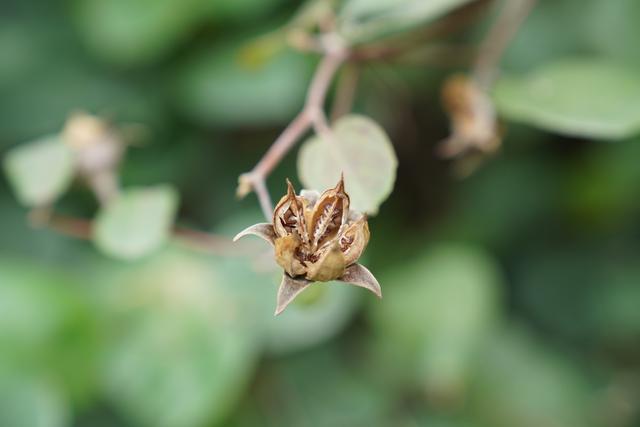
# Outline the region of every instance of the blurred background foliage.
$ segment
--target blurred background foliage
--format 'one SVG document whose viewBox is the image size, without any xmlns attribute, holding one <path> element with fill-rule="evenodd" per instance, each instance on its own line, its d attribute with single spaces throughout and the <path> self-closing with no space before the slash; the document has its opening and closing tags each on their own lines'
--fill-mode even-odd
<svg viewBox="0 0 640 427">
<path fill-rule="evenodd" d="M 383 284 L 382 302 L 360 290 L 336 284 L 314 286 L 277 319 L 272 315 L 279 274 L 266 255 L 204 254 L 175 242 L 138 261 L 119 261 L 100 254 L 92 244 L 31 226 L 5 175 L 0 180 L 0 427 L 394 426 L 457 427 L 531 427 L 640 426 L 640 167 L 640 50 L 640 3 L 636 0 L 540 0 L 506 53 L 494 98 L 507 128 L 502 149 L 464 180 L 454 176 L 455 165 L 434 155 L 436 144 L 448 134 L 448 123 L 438 101 L 444 77 L 467 67 L 421 49 L 405 60 L 363 62 L 354 110 L 380 122 L 393 142 L 399 163 L 394 192 L 370 221 L 372 236 L 365 262 Z M 301 4 L 292 0 L 3 0 L 0 11 L 0 148 L 3 156 L 22 143 L 59 132 L 70 112 L 82 110 L 143 128 L 120 169 L 125 187 L 172 184 L 177 190 L 166 209 L 176 204 L 178 223 L 228 236 L 261 218 L 254 196 L 239 202 L 233 197 L 239 173 L 249 170 L 301 107 L 317 56 L 288 49 L 279 31 Z M 443 14 L 468 2 L 480 12 L 454 35 L 433 41 L 434 45 L 479 43 L 498 2 L 353 0 L 344 5 L 344 33 L 358 44 L 430 25 Z M 63 213 L 90 219 L 97 210 L 89 190 L 73 182 L 56 207 Z M 289 155 L 268 181 L 273 196 L 283 193 L 285 176 L 299 184 L 295 155 Z"/>
</svg>

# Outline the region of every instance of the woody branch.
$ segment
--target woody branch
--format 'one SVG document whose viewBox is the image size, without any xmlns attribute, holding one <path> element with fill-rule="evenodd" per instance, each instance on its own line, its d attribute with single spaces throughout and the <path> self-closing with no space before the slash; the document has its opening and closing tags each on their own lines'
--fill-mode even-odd
<svg viewBox="0 0 640 427">
<path fill-rule="evenodd" d="M 267 220 L 271 220 L 273 212 L 273 205 L 266 186 L 266 179 L 275 167 L 303 135 L 312 127 L 319 134 L 330 132 L 327 117 L 324 110 L 324 105 L 328 90 L 337 72 L 348 56 L 348 50 L 340 38 L 332 34 L 327 34 L 321 41 L 324 53 L 312 79 L 303 109 L 285 129 L 270 147 L 261 159 L 250 172 L 240 175 L 237 196 L 241 198 L 254 191 L 258 198 L 263 212 Z"/>
</svg>

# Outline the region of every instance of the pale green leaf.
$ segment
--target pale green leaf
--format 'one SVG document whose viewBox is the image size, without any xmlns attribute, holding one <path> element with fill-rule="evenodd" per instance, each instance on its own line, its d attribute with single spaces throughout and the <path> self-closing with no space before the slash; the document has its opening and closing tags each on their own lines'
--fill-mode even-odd
<svg viewBox="0 0 640 427">
<path fill-rule="evenodd" d="M 69 425 L 70 411 L 67 403 L 59 390 L 54 387 L 43 378 L 38 378 L 31 376 L 24 377 L 11 373 L 0 373 L 0 425 L 4 427 L 64 427 Z"/>
<path fill-rule="evenodd" d="M 33 142 L 21 145 L 8 152 L 4 160 L 4 168 L 20 202 L 28 206 L 39 206 L 48 204 L 65 192 L 73 178 L 74 170 L 73 154 L 57 135 L 52 135 Z"/>
<path fill-rule="evenodd" d="M 544 342 L 540 342 L 524 328 L 511 327 L 493 338 L 488 340 L 476 359 L 474 383 L 468 401 L 470 409 L 476 419 L 483 425 L 500 427 L 552 425 L 566 427 L 580 427 L 598 425 L 592 412 L 584 409 L 591 407 L 596 397 L 595 389 L 590 387 L 587 375 L 580 371 L 579 364 L 573 359 L 568 359 L 561 353 L 554 352 Z"/>
<path fill-rule="evenodd" d="M 340 18 L 340 31 L 343 36 L 355 43 L 364 42 L 397 32 L 407 30 L 439 17 L 471 0 L 348 0 L 341 11 Z"/>
<path fill-rule="evenodd" d="M 153 427 L 198 427 L 208 425 L 218 425 L 235 405 L 252 375 L 261 342 L 259 338 L 255 302 L 242 297 L 237 289 L 245 287 L 246 283 L 230 279 L 211 258 L 171 248 L 158 254 L 145 262 L 114 276 L 106 283 L 104 299 L 108 307 L 111 327 L 103 377 L 106 395 L 119 411 L 135 425 Z"/>
<path fill-rule="evenodd" d="M 367 355 L 363 354 L 362 360 L 358 358 L 357 352 L 344 351 L 344 347 L 329 344 L 307 352 L 299 352 L 285 357 L 281 357 L 269 364 L 268 375 L 264 375 L 256 384 L 250 397 L 237 412 L 235 418 L 224 427 L 283 427 L 296 426 L 303 427 L 388 427 L 413 426 L 418 425 L 398 422 L 402 415 L 395 411 L 393 391 L 387 387 L 372 381 L 371 377 L 362 373 L 359 368 L 366 364 Z M 279 402 L 275 411 L 273 402 Z"/>
<path fill-rule="evenodd" d="M 586 22 L 584 36 L 588 41 L 600 51 L 608 56 L 614 57 L 624 61 L 640 65 L 640 52 L 632 41 L 640 39 L 640 26 L 636 25 L 640 17 L 640 3 L 636 0 L 611 0 L 609 1 L 591 1 L 585 10 L 585 1 L 575 1 L 577 14 L 584 14 Z"/>
<path fill-rule="evenodd" d="M 540 127 L 544 129 L 568 135 L 599 139 L 614 140 L 626 138 L 640 131 L 640 78 L 637 71 L 602 59 L 574 58 L 550 63 L 527 76 L 517 77 L 504 77 L 498 82 L 495 92 L 495 99 L 499 112 L 506 118 Z"/>
<path fill-rule="evenodd" d="M 130 189 L 125 191 L 99 213 L 96 222 L 94 234 L 94 241 L 99 248 L 107 254 L 118 258 L 129 259 L 138 258 L 147 254 L 158 248 L 165 242 L 174 219 L 178 202 L 178 196 L 174 189 L 168 186 L 158 186 L 154 187 Z"/>
<path fill-rule="evenodd" d="M 483 341 L 496 326 L 501 310 L 502 277 L 495 262 L 487 253 L 469 246 L 449 244 L 441 244 L 413 260 L 408 260 L 390 273 L 382 276 L 381 282 L 394 285 L 385 287 L 385 298 L 382 304 L 370 305 L 379 339 L 379 352 L 387 357 L 382 363 L 388 366 L 390 376 L 411 375 L 403 380 L 415 383 L 424 389 L 436 395 L 440 393 L 455 393 L 468 382 L 475 353 Z"/>
<path fill-rule="evenodd" d="M 351 206 L 354 210 L 371 214 L 377 213 L 379 206 L 391 193 L 396 178 L 397 159 L 390 140 L 382 128 L 372 120 L 364 116 L 350 115 L 338 120 L 334 126 L 335 141 L 323 141 L 317 136 L 305 142 L 298 155 L 298 174 L 305 187 L 321 191 L 335 186 L 339 179 L 341 173 L 344 173 L 346 191 L 351 196 Z"/>
<path fill-rule="evenodd" d="M 5 369 L 21 378 L 16 378 L 20 383 L 35 370 L 63 388 L 62 392 L 65 397 L 80 403 L 92 397 L 94 382 L 95 356 L 95 325 L 86 295 L 77 291 L 81 288 L 77 281 L 58 270 L 43 266 L 41 261 L 28 262 L 13 258 L 0 258 L 0 349 L 0 389 L 3 381 L 2 374 Z M 3 408 L 0 406 L 0 426 L 11 425 L 2 418 Z"/>
</svg>

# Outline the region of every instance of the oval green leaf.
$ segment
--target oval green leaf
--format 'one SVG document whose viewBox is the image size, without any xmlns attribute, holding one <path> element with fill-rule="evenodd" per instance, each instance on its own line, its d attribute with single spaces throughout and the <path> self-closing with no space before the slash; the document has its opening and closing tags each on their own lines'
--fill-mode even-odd
<svg viewBox="0 0 640 427">
<path fill-rule="evenodd" d="M 66 191 L 73 177 L 74 171 L 73 155 L 70 148 L 65 145 L 57 135 L 53 135 L 17 147 L 8 152 L 4 160 L 4 168 L 8 178 L 20 202 L 28 206 L 41 206 L 52 202 Z"/>
<path fill-rule="evenodd" d="M 495 99 L 498 110 L 505 117 L 512 120 L 530 124 L 544 129 L 568 135 L 597 139 L 612 140 L 622 139 L 640 132 L 640 78 L 637 72 L 624 66 L 600 59 L 575 58 L 553 62 L 527 76 L 521 77 L 504 77 L 498 82 L 495 92 Z"/>
<path fill-rule="evenodd" d="M 372 120 L 364 116 L 350 115 L 338 120 L 333 128 L 336 141 L 323 141 L 317 136 L 305 142 L 298 154 L 298 174 L 305 187 L 321 191 L 334 186 L 338 181 L 341 173 L 344 173 L 346 191 L 350 195 L 352 209 L 370 214 L 376 214 L 380 205 L 391 193 L 396 178 L 397 159 L 390 140 L 382 128 Z"/>
<path fill-rule="evenodd" d="M 513 324 L 485 342 L 475 359 L 473 387 L 470 387 L 467 406 L 480 425 L 498 427 L 552 425 L 567 427 L 579 427 L 594 425 L 592 413 L 585 411 L 596 399 L 597 389 L 590 384 L 589 378 L 575 361 L 567 358 L 563 353 L 553 351 L 553 346 L 540 341 L 526 328 Z"/>
<path fill-rule="evenodd" d="M 441 393 L 455 393 L 469 382 L 475 354 L 487 336 L 494 331 L 501 313 L 503 279 L 496 262 L 488 253 L 470 246 L 449 244 L 440 244 L 415 260 L 404 263 L 401 267 L 382 277 L 381 282 L 394 285 L 386 288 L 384 303 L 371 305 L 374 323 L 378 333 L 380 352 L 388 358 L 381 363 L 389 370 L 390 380 L 414 382 L 436 396 Z"/>
<path fill-rule="evenodd" d="M 12 373 L 21 381 L 36 372 L 48 380 L 53 381 L 70 402 L 82 404 L 93 397 L 96 347 L 96 324 L 92 315 L 92 305 L 76 279 L 68 276 L 58 268 L 42 266 L 38 261 L 29 261 L 10 257 L 0 259 L 0 355 L 0 384 L 3 383 L 2 373 Z M 0 403 L 0 426 L 33 425 L 26 422 L 22 424 L 11 424 L 2 417 L 4 409 Z"/>
<path fill-rule="evenodd" d="M 167 238 L 177 210 L 178 196 L 175 190 L 169 186 L 164 185 L 150 188 L 141 188 L 126 190 L 116 199 L 102 210 L 98 215 L 94 232 L 94 241 L 98 248 L 110 256 L 123 259 L 134 259 L 146 255 L 161 246 Z"/>
<path fill-rule="evenodd" d="M 258 334 L 255 304 L 239 294 L 238 289 L 244 286 L 230 279 L 217 268 L 217 260 L 171 248 L 110 278 L 105 284 L 105 300 L 110 321 L 109 345 L 105 357 L 103 381 L 107 397 L 121 413 L 135 425 L 146 427 L 194 427 L 216 425 L 233 409 L 253 373 L 261 341 Z"/>
<path fill-rule="evenodd" d="M 70 422 L 70 409 L 61 392 L 54 386 L 48 383 L 43 375 L 40 379 L 34 375 L 28 376 L 22 376 L 14 374 L 5 375 L 0 371 L 0 424 L 4 427 L 61 427 L 68 426 Z"/>
</svg>

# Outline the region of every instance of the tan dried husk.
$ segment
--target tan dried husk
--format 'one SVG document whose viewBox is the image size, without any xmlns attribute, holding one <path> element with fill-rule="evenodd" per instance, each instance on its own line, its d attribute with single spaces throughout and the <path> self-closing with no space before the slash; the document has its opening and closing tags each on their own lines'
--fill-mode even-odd
<svg viewBox="0 0 640 427">
<path fill-rule="evenodd" d="M 443 142 L 440 148 L 440 153 L 445 157 L 454 157 L 472 150 L 482 153 L 491 153 L 497 150 L 501 143 L 501 137 L 494 106 L 489 96 L 470 78 L 461 74 L 457 74 L 446 80 L 442 92 L 442 102 L 451 122 L 451 136 Z"/>
<path fill-rule="evenodd" d="M 320 195 L 307 192 L 296 195 L 291 183 L 287 181 L 288 191 L 275 207 L 273 218 L 273 226 L 276 236 L 274 243 L 277 263 L 292 277 L 303 276 L 310 281 L 329 281 L 341 277 L 347 267 L 357 262 L 369 241 L 369 232 L 366 217 L 349 211 L 350 200 L 344 189 L 344 182 L 342 178 L 335 188 L 326 191 Z"/>
<path fill-rule="evenodd" d="M 287 181 L 287 194 L 281 198 L 276 206 L 271 223 L 261 223 L 250 226 L 235 237 L 234 241 L 248 235 L 257 235 L 273 245 L 276 261 L 285 271 L 278 293 L 276 315 L 281 313 L 301 292 L 313 283 L 318 281 L 322 282 L 334 280 L 366 289 L 381 298 L 382 294 L 380 285 L 368 269 L 357 262 L 368 244 L 370 235 L 366 216 L 349 209 L 350 200 L 344 188 L 344 182 L 342 177 L 336 187 L 319 194 L 315 191 L 304 190 L 297 196 L 291 183 Z"/>
</svg>

